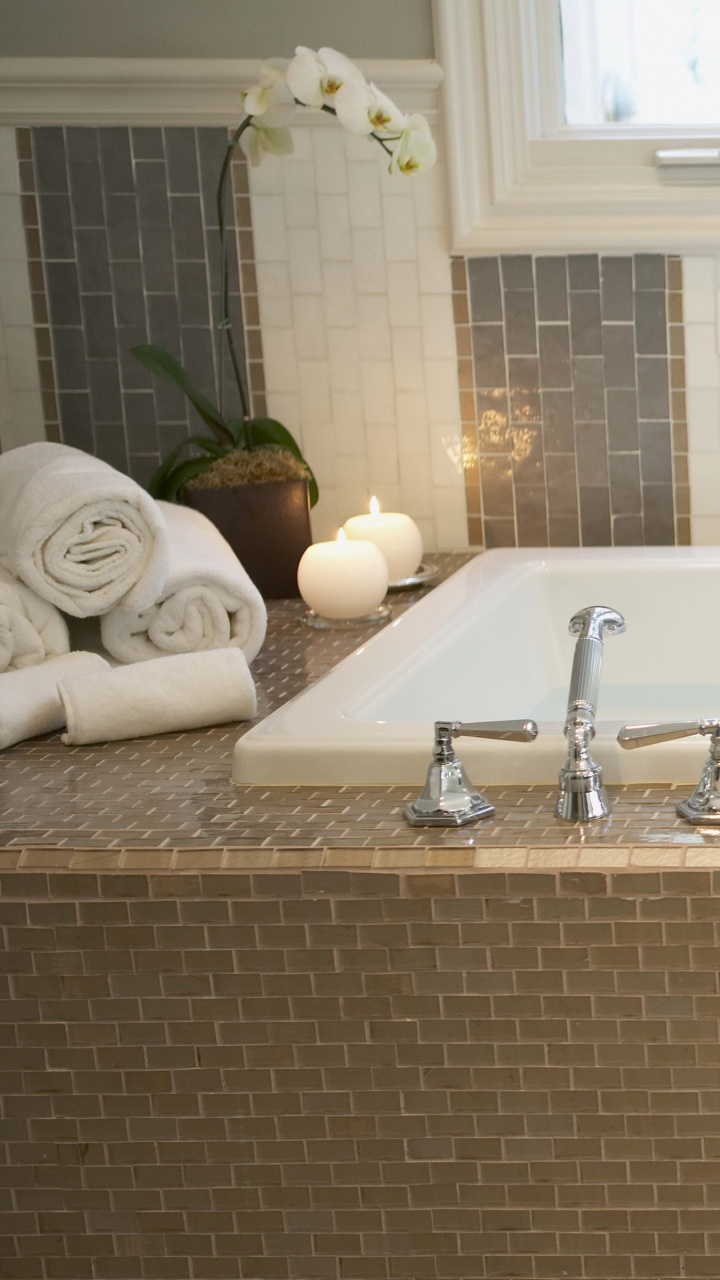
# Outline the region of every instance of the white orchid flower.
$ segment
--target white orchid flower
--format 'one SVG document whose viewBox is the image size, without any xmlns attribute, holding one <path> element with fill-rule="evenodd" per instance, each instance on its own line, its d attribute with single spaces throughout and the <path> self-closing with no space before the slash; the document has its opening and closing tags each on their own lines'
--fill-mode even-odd
<svg viewBox="0 0 720 1280">
<path fill-rule="evenodd" d="M 337 92 L 335 99 L 335 106 L 338 119 L 351 132 L 358 135 L 368 135 L 374 132 L 381 135 L 399 135 L 406 129 L 408 121 L 406 116 L 391 99 L 381 92 L 373 83 L 352 79 L 343 83 Z"/>
<path fill-rule="evenodd" d="M 288 86 L 283 68 L 270 62 L 263 65 L 258 82 L 243 95 L 245 112 L 254 117 L 263 117 L 263 128 L 284 128 L 292 122 L 297 109 L 292 92 Z"/>
<path fill-rule="evenodd" d="M 294 57 L 288 65 L 286 74 L 287 82 L 294 97 L 304 105 L 319 107 L 325 105 L 334 106 L 336 95 L 343 84 L 353 80 L 364 81 L 363 73 L 352 61 L 337 51 L 325 46 L 316 52 L 303 46 L 298 46 Z"/>
<path fill-rule="evenodd" d="M 253 121 L 250 126 L 241 134 L 240 144 L 245 154 L 250 161 L 253 167 L 257 167 L 261 162 L 265 154 L 269 154 L 281 156 L 292 154 L 294 147 L 291 131 L 286 127 L 266 127 L 261 124 L 257 124 Z"/>
<path fill-rule="evenodd" d="M 429 169 L 435 162 L 437 155 L 436 146 L 428 122 L 424 116 L 416 114 L 409 117 L 407 124 L 393 153 L 389 168 L 391 172 L 395 168 L 406 174 L 411 174 Z"/>
</svg>

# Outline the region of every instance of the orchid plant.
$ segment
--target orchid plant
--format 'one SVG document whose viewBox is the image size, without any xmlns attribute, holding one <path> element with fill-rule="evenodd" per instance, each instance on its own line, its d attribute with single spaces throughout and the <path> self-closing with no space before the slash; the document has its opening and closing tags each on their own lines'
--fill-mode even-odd
<svg viewBox="0 0 720 1280">
<path fill-rule="evenodd" d="M 406 116 L 391 99 L 366 80 L 359 68 L 346 56 L 328 47 L 316 51 L 300 46 L 288 66 L 274 59 L 263 66 L 258 82 L 243 94 L 244 116 L 229 141 L 219 176 L 216 200 L 221 250 L 221 316 L 218 326 L 225 343 L 221 347 L 221 361 L 226 347 L 239 395 L 242 417 L 230 417 L 224 412 L 222 367 L 220 373 L 220 396 L 217 408 L 196 388 L 179 362 L 165 349 L 151 344 L 133 347 L 132 354 L 153 373 L 172 383 L 185 394 L 207 427 L 211 435 L 194 435 L 182 441 L 162 462 L 147 486 L 153 496 L 175 502 L 184 486 L 224 455 L 238 449 L 252 451 L 270 446 L 288 449 L 308 470 L 311 506 L 319 497 L 316 482 L 292 434 L 277 420 L 252 416 L 246 378 L 235 345 L 229 313 L 229 274 L 226 243 L 226 210 L 231 161 L 235 148 L 240 145 L 253 166 L 260 164 L 265 154 L 284 156 L 294 151 L 290 126 L 299 108 L 315 108 L 334 115 L 351 133 L 374 140 L 389 156 L 389 171 L 412 175 L 432 167 L 436 158 L 435 144 L 426 118 L 417 114 Z M 182 457 L 189 450 L 200 451 L 198 456 Z"/>
</svg>

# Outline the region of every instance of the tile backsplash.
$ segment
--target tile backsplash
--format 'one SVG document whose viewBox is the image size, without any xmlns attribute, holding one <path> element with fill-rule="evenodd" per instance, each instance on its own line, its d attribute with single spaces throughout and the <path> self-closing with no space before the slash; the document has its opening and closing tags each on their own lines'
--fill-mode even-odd
<svg viewBox="0 0 720 1280">
<path fill-rule="evenodd" d="M 214 401 L 220 376 L 220 259 L 215 191 L 227 140 L 224 129 L 107 128 L 40 128 L 18 131 L 21 182 L 40 373 L 48 436 L 95 453 L 145 483 L 162 455 L 203 424 L 180 391 L 150 375 L 130 354 L 131 346 L 154 341 L 182 361 L 194 383 Z M 228 201 L 227 247 L 230 276 L 230 310 L 243 359 L 243 321 L 236 245 L 252 233 L 232 226 L 232 201 Z M 223 366 L 226 409 L 239 413 L 237 395 L 227 357 Z M 240 212 L 247 203 L 247 179 L 242 156 L 234 167 Z M 257 321 L 251 340 L 259 343 Z"/>
<path fill-rule="evenodd" d="M 690 431 L 704 449 L 700 471 L 689 454 L 686 401 L 696 408 L 704 377 L 691 348 L 686 379 L 682 262 L 673 256 L 580 254 L 449 257 L 442 165 L 410 181 L 388 174 L 367 140 L 308 123 L 293 129 L 295 152 L 248 171 L 239 150 L 233 165 L 234 225 L 228 232 L 232 313 L 249 372 L 254 409 L 279 418 L 297 435 L 318 476 L 322 498 L 312 514 L 315 539 L 329 536 L 376 491 L 384 508 L 407 509 L 420 524 L 426 547 L 686 544 L 705 527 L 691 510 L 689 475 L 693 475 L 706 526 L 711 526 L 709 435 Z M 223 128 L 41 128 L 17 130 L 21 201 L 35 336 L 37 364 L 47 437 L 92 450 L 145 482 L 162 454 L 200 425 L 179 392 L 151 377 L 128 353 L 133 344 L 153 340 L 173 351 L 210 398 L 216 397 L 220 373 L 218 319 L 219 270 L 214 192 L 226 136 Z M 11 330 L 7 314 L 1 318 L 16 366 L 22 330 Z M 224 366 L 226 404 L 234 404 L 227 360 Z M 9 251 L 0 240 L 0 276 Z M 23 440 L 14 426 L 8 442 Z"/>
<path fill-rule="evenodd" d="M 668 544 L 688 541 L 687 458 L 673 458 L 673 444 L 685 454 L 680 260 L 659 255 L 611 256 L 581 254 L 564 256 L 513 255 L 453 261 L 453 274 L 470 541 L 487 547 Z"/>
</svg>

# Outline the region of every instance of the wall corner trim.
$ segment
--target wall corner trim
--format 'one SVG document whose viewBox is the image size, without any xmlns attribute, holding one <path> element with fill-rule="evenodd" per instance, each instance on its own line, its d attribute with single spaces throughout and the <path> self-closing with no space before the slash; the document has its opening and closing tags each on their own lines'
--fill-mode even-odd
<svg viewBox="0 0 720 1280">
<path fill-rule="evenodd" d="M 262 64 L 260 60 L 196 59 L 50 58 L 0 57 L 0 125 L 152 125 L 228 125 L 240 111 L 240 90 L 254 82 Z M 443 71 L 438 63 L 431 60 L 362 60 L 358 63 L 366 76 L 375 81 L 405 109 L 434 111 Z M 306 121 L 325 125 L 328 119 L 320 113 L 308 113 Z"/>
</svg>

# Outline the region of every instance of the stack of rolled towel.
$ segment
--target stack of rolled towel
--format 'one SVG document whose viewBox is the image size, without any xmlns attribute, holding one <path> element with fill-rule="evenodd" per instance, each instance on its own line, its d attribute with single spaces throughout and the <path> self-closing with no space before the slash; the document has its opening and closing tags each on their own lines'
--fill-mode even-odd
<svg viewBox="0 0 720 1280">
<path fill-rule="evenodd" d="M 265 637 L 266 611 L 260 594 L 219 532 L 201 513 L 153 500 L 140 486 L 99 459 L 58 443 L 37 443 L 0 455 L 0 748 L 67 725 L 63 741 L 77 745 L 202 727 L 252 717 L 256 710 L 255 690 L 249 667 Z M 110 660 L 97 653 L 72 651 L 64 613 L 74 618 L 100 618 L 100 635 Z"/>
</svg>

